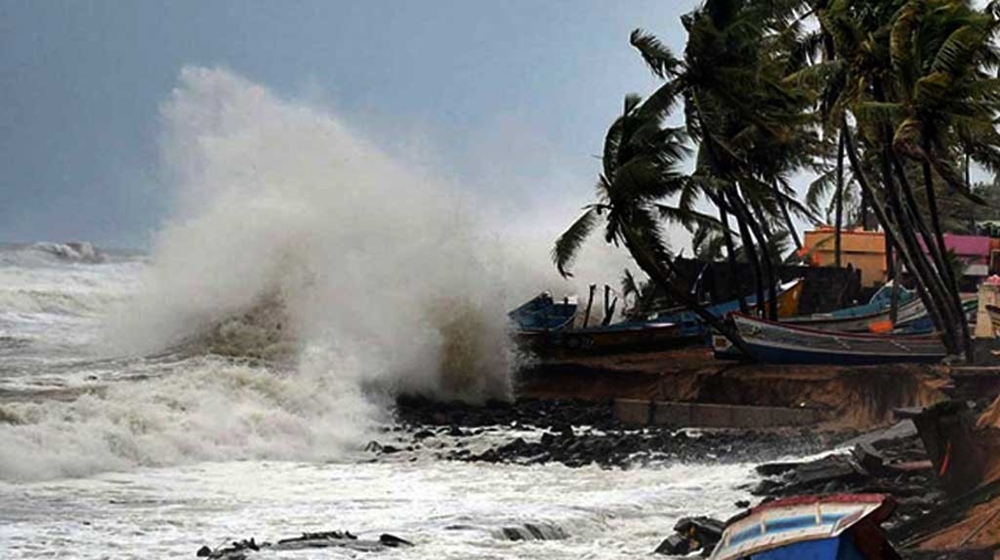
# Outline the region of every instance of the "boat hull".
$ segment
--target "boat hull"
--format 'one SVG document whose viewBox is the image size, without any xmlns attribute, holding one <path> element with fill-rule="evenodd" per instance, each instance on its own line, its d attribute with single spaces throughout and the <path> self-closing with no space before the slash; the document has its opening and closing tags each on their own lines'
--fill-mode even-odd
<svg viewBox="0 0 1000 560">
<path fill-rule="evenodd" d="M 766 363 L 785 364 L 877 365 L 891 363 L 939 363 L 947 353 L 937 336 L 902 336 L 835 333 L 776 323 L 734 313 L 730 318 L 737 334 L 750 353 L 749 359 Z M 716 336 L 713 342 L 716 356 L 724 359 L 747 358 L 735 352 L 728 342 Z"/>
<path fill-rule="evenodd" d="M 864 333 L 870 332 L 873 325 L 879 323 L 890 320 L 890 309 L 886 309 L 863 315 L 838 317 L 833 314 L 818 314 L 807 316 L 789 318 L 781 321 L 786 324 L 833 332 Z M 916 319 L 925 312 L 922 303 L 919 299 L 914 299 L 900 306 L 897 313 L 897 324 L 905 323 Z"/>
<path fill-rule="evenodd" d="M 763 560 L 799 560 L 805 558 L 820 560 L 886 560 L 899 557 L 890 548 L 878 526 L 895 510 L 896 503 L 886 496 L 874 494 L 807 496 L 788 498 L 764 504 L 755 508 L 726 527 L 721 540 L 711 555 L 709 560 L 738 560 L 748 558 Z M 867 556 L 853 543 L 857 540 L 878 546 L 866 546 Z"/>
<path fill-rule="evenodd" d="M 558 302 L 554 301 L 548 293 L 542 293 L 514 310 L 508 313 L 508 317 L 518 329 L 529 332 L 534 331 L 544 331 L 557 330 L 571 326 L 577 311 L 577 304 L 568 301 Z"/>
<path fill-rule="evenodd" d="M 670 323 L 624 323 L 605 327 L 595 327 L 579 329 L 567 329 L 545 332 L 521 332 L 516 336 L 521 345 L 539 353 L 557 353 L 574 354 L 652 351 L 673 348 L 686 342 L 678 325 Z"/>
</svg>

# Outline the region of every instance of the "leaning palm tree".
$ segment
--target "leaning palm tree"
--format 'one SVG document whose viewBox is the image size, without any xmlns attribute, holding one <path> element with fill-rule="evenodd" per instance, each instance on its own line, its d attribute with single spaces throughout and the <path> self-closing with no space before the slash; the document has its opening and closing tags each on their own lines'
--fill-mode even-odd
<svg viewBox="0 0 1000 560">
<path fill-rule="evenodd" d="M 585 206 L 582 214 L 556 241 L 551 255 L 558 270 L 565 277 L 571 276 L 570 267 L 584 242 L 599 225 L 603 224 L 605 241 L 617 245 L 623 245 L 650 280 L 676 301 L 684 305 L 743 350 L 745 346 L 728 325 L 702 307 L 697 300 L 682 289 L 678 281 L 681 277 L 667 246 L 661 220 L 678 222 L 686 226 L 723 227 L 717 220 L 696 210 L 690 192 L 691 180 L 681 172 L 680 165 L 689 152 L 683 130 L 663 126 L 664 111 L 655 104 L 644 104 L 638 95 L 630 94 L 625 99 L 623 112 L 610 127 L 605 139 L 602 160 L 602 171 L 597 182 L 597 201 Z M 664 203 L 672 197 L 677 198 L 677 204 L 672 206 Z"/>
<path fill-rule="evenodd" d="M 935 189 L 935 177 L 939 177 L 951 190 L 979 202 L 957 169 L 960 153 L 955 149 L 961 147 L 965 156 L 988 165 L 994 164 L 1000 147 L 1000 136 L 993 125 L 1000 106 L 1000 80 L 994 77 L 1000 56 L 993 43 L 998 23 L 994 17 L 971 8 L 967 3 L 953 0 L 911 0 L 901 10 L 892 29 L 891 50 L 896 101 L 887 105 L 887 109 L 897 111 L 901 118 L 892 138 L 894 153 L 910 159 L 920 166 L 931 229 L 922 236 L 950 286 L 957 286 L 957 278 L 948 262 Z M 952 291 L 952 303 L 960 313 L 961 305 L 956 287 Z M 912 196 L 907 197 L 912 212 L 919 212 L 918 205 Z M 962 319 L 961 325 L 967 336 L 967 323 Z"/>
<path fill-rule="evenodd" d="M 637 29 L 630 39 L 654 74 L 666 81 L 651 97 L 648 102 L 667 107 L 683 100 L 685 129 L 699 146 L 692 177 L 701 195 L 717 207 L 721 223 L 735 222 L 741 243 L 754 272 L 758 301 L 770 301 L 766 311 L 774 319 L 777 313 L 775 293 L 777 256 L 771 254 L 768 239 L 779 229 L 793 230 L 788 209 L 808 216 L 809 211 L 796 200 L 787 179 L 793 171 L 811 163 L 814 132 L 804 125 L 812 118 L 803 111 L 809 101 L 803 92 L 781 80 L 790 65 L 781 52 L 784 31 L 789 25 L 783 16 L 791 2 L 752 0 L 708 0 L 699 8 L 681 18 L 689 36 L 682 58 L 678 58 L 655 37 Z M 725 239 L 730 264 L 735 270 L 735 243 L 728 235 Z M 764 298 L 764 288 L 770 292 L 770 298 Z"/>
</svg>

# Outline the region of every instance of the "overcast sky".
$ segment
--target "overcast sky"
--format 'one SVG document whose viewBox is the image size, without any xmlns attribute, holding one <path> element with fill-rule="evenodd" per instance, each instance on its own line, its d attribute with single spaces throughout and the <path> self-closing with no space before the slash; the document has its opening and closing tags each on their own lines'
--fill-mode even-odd
<svg viewBox="0 0 1000 560">
<path fill-rule="evenodd" d="M 391 152 L 399 139 L 419 139 L 438 172 L 501 202 L 510 213 L 541 217 L 555 208 L 554 231 L 591 195 L 603 133 L 629 91 L 648 93 L 657 85 L 627 41 L 635 26 L 651 30 L 678 50 L 683 46 L 679 15 L 693 8 L 695 1 L 636 0 L 620 3 L 597 0 L 554 1 L 524 0 L 328 1 L 104 1 L 79 2 L 0 0 L 0 241 L 87 240 L 118 246 L 142 246 L 163 218 L 166 206 L 157 178 L 157 137 L 160 132 L 159 105 L 168 97 L 183 65 L 223 66 L 284 96 L 321 98 L 354 127 Z"/>
</svg>

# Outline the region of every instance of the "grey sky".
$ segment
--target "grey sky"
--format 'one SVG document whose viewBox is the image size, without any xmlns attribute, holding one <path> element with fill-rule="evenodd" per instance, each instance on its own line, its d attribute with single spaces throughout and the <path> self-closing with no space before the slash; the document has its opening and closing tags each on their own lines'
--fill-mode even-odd
<svg viewBox="0 0 1000 560">
<path fill-rule="evenodd" d="M 683 41 L 678 16 L 694 7 L 695 1 L 631 0 L 625 4 L 601 0 L 558 1 L 492 0 L 235 2 L 175 1 L 168 2 L 0 0 L 0 197 L 0 241 L 83 239 L 129 247 L 143 244 L 164 215 L 165 203 L 156 183 L 158 108 L 174 85 L 182 65 L 224 66 L 285 96 L 317 95 L 328 101 L 339 114 L 378 142 L 419 135 L 426 142 L 440 172 L 506 204 L 510 211 L 544 215 L 539 206 L 561 207 L 558 223 L 568 218 L 565 208 L 579 207 L 590 194 L 603 132 L 629 91 L 649 92 L 656 85 L 627 41 L 633 27 L 646 27 L 678 49 Z"/>
</svg>

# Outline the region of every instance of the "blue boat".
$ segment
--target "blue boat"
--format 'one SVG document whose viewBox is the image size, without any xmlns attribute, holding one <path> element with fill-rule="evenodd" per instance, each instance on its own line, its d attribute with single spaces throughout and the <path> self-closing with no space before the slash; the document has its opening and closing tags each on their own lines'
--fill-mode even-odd
<svg viewBox="0 0 1000 560">
<path fill-rule="evenodd" d="M 899 335 L 919 335 L 928 334 L 934 331 L 934 323 L 926 309 L 920 304 L 919 313 L 912 317 L 906 318 L 900 317 L 900 321 L 894 327 L 892 333 Z M 962 306 L 968 322 L 974 322 L 976 319 L 976 312 L 978 309 L 978 296 L 974 295 L 962 296 Z"/>
<path fill-rule="evenodd" d="M 729 318 L 735 331 L 750 355 L 746 356 L 741 353 L 724 337 L 716 334 L 713 338 L 713 347 L 716 357 L 722 359 L 749 359 L 763 363 L 788 364 L 873 365 L 895 363 L 937 363 L 943 360 L 947 353 L 939 337 L 935 335 L 917 336 L 831 332 L 774 322 L 739 314 L 731 314 Z"/>
<path fill-rule="evenodd" d="M 695 312 L 682 308 L 675 309 L 658 314 L 650 322 L 663 323 L 673 323 L 679 325 L 679 336 L 685 338 L 704 338 L 708 336 L 710 328 Z M 780 317 L 791 317 L 797 315 L 802 286 L 802 279 L 797 279 L 780 285 L 776 292 Z M 739 300 L 733 300 L 726 302 L 706 307 L 707 312 L 720 318 L 740 310 Z M 745 297 L 747 304 L 752 308 L 756 307 L 756 296 Z"/>
<path fill-rule="evenodd" d="M 577 303 L 571 301 L 567 298 L 560 302 L 556 302 L 548 292 L 544 292 L 507 314 L 518 330 L 525 331 L 552 331 L 561 329 L 571 325 L 577 311 Z"/>
<path fill-rule="evenodd" d="M 591 354 L 666 350 L 688 342 L 681 336 L 678 325 L 671 323 L 660 323 L 646 322 L 640 323 L 624 322 L 610 325 L 581 328 L 565 328 L 552 331 L 520 331 L 516 337 L 521 345 L 539 353 Z"/>
<path fill-rule="evenodd" d="M 807 496 L 788 498 L 762 504 L 728 524 L 709 560 L 898 560 L 899 556 L 888 542 L 880 526 L 895 510 L 897 504 L 890 497 L 878 494 L 844 494 L 824 496 Z"/>
<path fill-rule="evenodd" d="M 669 348 L 683 341 L 677 324 L 658 321 L 628 322 L 579 328 L 574 328 L 573 323 L 578 305 L 569 301 L 555 302 L 548 293 L 542 293 L 508 314 L 516 328 L 515 338 L 521 347 L 539 353 L 604 353 L 659 350 Z"/>
<path fill-rule="evenodd" d="M 781 322 L 821 330 L 841 332 L 869 332 L 873 325 L 890 320 L 890 311 L 892 300 L 892 285 L 888 284 L 879 289 L 872 297 L 868 303 L 834 311 L 788 318 Z M 898 306 L 897 321 L 902 322 L 916 318 L 924 309 L 912 290 L 899 289 L 898 294 Z"/>
</svg>

